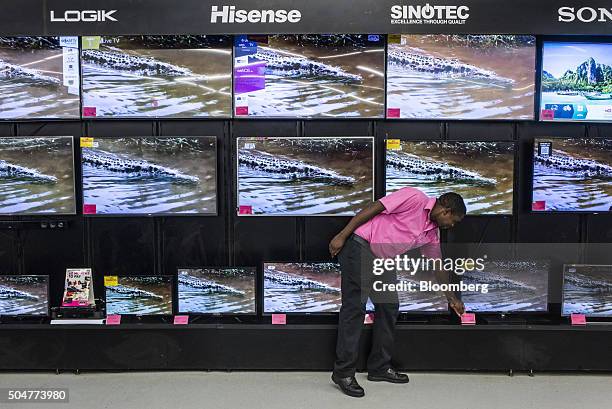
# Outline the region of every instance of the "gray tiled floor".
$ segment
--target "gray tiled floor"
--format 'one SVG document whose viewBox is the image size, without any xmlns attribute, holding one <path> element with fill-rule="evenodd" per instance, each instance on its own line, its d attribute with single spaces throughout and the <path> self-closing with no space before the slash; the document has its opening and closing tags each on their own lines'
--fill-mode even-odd
<svg viewBox="0 0 612 409">
<path fill-rule="evenodd" d="M 444 373 L 412 373 L 409 385 L 397 385 L 368 382 L 361 373 L 357 378 L 366 390 L 366 397 L 361 399 L 349 398 L 339 393 L 329 380 L 329 374 L 318 372 L 209 372 L 168 372 L 140 373 L 39 374 L 0 374 L 0 388 L 25 387 L 69 388 L 70 404 L 0 404 L 2 408 L 58 408 L 67 407 L 95 409 L 100 408 L 116 409 L 131 408 L 165 409 L 204 408 L 225 409 L 245 408 L 285 409 L 356 408 L 483 409 L 601 409 L 612 408 L 612 375 L 590 375 L 586 374 L 564 375 L 536 374 L 534 378 L 522 374 L 511 377 L 502 374 Z"/>
</svg>

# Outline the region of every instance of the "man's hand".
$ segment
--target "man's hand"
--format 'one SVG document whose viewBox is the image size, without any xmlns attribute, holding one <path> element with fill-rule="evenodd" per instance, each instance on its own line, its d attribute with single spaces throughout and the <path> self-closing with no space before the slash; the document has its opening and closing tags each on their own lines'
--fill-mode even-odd
<svg viewBox="0 0 612 409">
<path fill-rule="evenodd" d="M 464 303 L 460 300 L 456 298 L 455 298 L 450 301 L 450 306 L 459 317 L 465 313 L 465 308 Z"/>
<path fill-rule="evenodd" d="M 332 257 L 335 257 L 340 251 L 344 245 L 346 240 L 346 238 L 341 234 L 337 234 L 331 241 L 329 245 L 329 251 Z"/>
</svg>

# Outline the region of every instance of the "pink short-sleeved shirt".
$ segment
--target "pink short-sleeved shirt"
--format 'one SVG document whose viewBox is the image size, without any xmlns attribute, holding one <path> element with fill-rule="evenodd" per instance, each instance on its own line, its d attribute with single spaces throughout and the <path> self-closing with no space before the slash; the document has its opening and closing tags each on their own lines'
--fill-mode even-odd
<svg viewBox="0 0 612 409">
<path fill-rule="evenodd" d="M 439 231 L 437 224 L 430 219 L 430 213 L 436 203 L 436 198 L 430 198 L 418 189 L 410 187 L 405 187 L 380 199 L 385 209 L 373 218 L 356 229 L 354 233 L 368 241 L 373 252 L 377 257 L 392 258 L 412 249 L 420 248 L 422 256 L 432 258 L 441 258 Z"/>
</svg>

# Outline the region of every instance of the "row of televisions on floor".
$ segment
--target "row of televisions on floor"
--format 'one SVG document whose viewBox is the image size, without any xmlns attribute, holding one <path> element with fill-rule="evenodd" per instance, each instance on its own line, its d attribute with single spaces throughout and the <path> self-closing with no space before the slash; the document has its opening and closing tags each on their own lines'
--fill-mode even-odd
<svg viewBox="0 0 612 409">
<path fill-rule="evenodd" d="M 106 276 L 104 282 L 106 314 L 132 315 L 137 316 L 184 314 L 225 315 L 256 315 L 257 268 L 228 267 L 224 268 L 179 268 L 176 276 Z M 461 293 L 467 311 L 479 313 L 506 314 L 545 314 L 548 310 L 548 283 L 549 263 L 544 261 L 497 260 L 487 262 L 481 271 L 468 271 L 459 278 L 467 290 Z M 308 314 L 329 314 L 338 312 L 341 304 L 341 277 L 339 264 L 329 262 L 306 263 L 265 262 L 263 266 L 263 313 Z M 564 278 L 562 316 L 578 313 L 593 317 L 612 317 L 612 265 L 572 265 L 563 266 Z M 0 275 L 0 316 L 46 316 L 48 312 L 48 275 Z M 449 314 L 445 296 L 434 285 L 433 274 L 420 272 L 413 275 L 398 271 L 398 281 L 406 285 L 398 294 L 401 314 Z M 86 289 L 92 283 L 69 283 Z M 374 310 L 369 299 L 365 310 Z M 410 282 L 414 291 L 407 291 Z"/>
<path fill-rule="evenodd" d="M 273 35 L 208 36 L 202 35 L 168 36 L 0 37 L 0 119 L 95 118 L 254 118 L 374 118 L 527 120 L 612 122 L 612 41 L 607 37 L 567 38 L 562 41 L 542 41 L 540 62 L 536 37 L 527 35 L 402 35 L 356 34 L 315 35 Z"/>
<path fill-rule="evenodd" d="M 403 187 L 416 187 L 433 198 L 450 191 L 461 194 L 467 205 L 468 215 L 512 215 L 514 205 L 516 148 L 515 142 L 465 142 L 386 139 L 386 167 L 375 166 L 375 141 L 373 137 L 238 137 L 234 159 L 237 215 L 245 216 L 351 216 L 375 199 L 374 173 L 385 170 L 385 191 L 389 194 Z M 82 209 L 83 215 L 218 215 L 218 187 L 223 185 L 217 176 L 217 137 L 130 137 L 84 137 L 79 139 Z M 532 211 L 537 212 L 609 212 L 612 207 L 612 138 L 535 138 L 530 159 L 533 163 L 532 192 Z M 73 137 L 23 137 L 0 137 L 0 215 L 31 215 L 76 214 L 75 157 Z"/>
</svg>

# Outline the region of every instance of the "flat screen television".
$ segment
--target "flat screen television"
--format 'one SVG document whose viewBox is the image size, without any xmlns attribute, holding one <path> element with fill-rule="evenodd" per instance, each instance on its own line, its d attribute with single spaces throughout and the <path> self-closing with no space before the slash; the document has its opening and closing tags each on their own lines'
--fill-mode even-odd
<svg viewBox="0 0 612 409">
<path fill-rule="evenodd" d="M 606 42 L 578 42 L 574 41 L 558 42 L 546 41 L 543 43 L 540 103 L 540 120 L 546 121 L 607 122 L 612 122 L 612 41 Z"/>
<path fill-rule="evenodd" d="M 388 194 L 408 186 L 418 188 L 431 197 L 439 197 L 442 193 L 455 192 L 463 196 L 466 205 L 468 215 L 511 215 L 513 208 L 514 142 L 472 142 L 387 140 L 386 157 L 386 193 Z"/>
<path fill-rule="evenodd" d="M 47 316 L 49 309 L 48 301 L 49 285 L 49 276 L 45 275 L 0 275 L 0 316 Z"/>
<path fill-rule="evenodd" d="M 591 317 L 612 317 L 612 265 L 603 265 L 569 264 L 564 266 L 563 275 L 563 284 L 562 315 L 567 316 L 574 314 L 584 314 Z"/>
<path fill-rule="evenodd" d="M 341 276 L 339 264 L 330 262 L 318 263 L 306 263 L 302 262 L 288 263 L 270 263 L 266 262 L 263 267 L 264 273 L 264 283 L 263 287 L 264 295 L 264 313 L 333 313 L 339 311 L 341 304 Z"/>
<path fill-rule="evenodd" d="M 76 214 L 75 193 L 74 166 L 73 137 L 69 136 L 63 137 L 0 137 L 0 215 L 33 215 Z"/>
<path fill-rule="evenodd" d="M 533 163 L 532 208 L 533 212 L 609 212 L 612 208 L 612 139 L 576 138 L 538 138 L 534 140 Z"/>
<path fill-rule="evenodd" d="M 80 119 L 80 85 L 78 37 L 0 37 L 0 119 L 20 120 L 49 119 Z"/>
<path fill-rule="evenodd" d="M 83 186 L 83 213 L 87 215 L 186 215 L 200 214 L 215 215 L 217 211 L 216 148 L 216 137 L 103 137 L 81 139 L 82 182 Z"/>
<path fill-rule="evenodd" d="M 341 117 L 380 118 L 384 116 L 385 41 L 384 36 L 376 34 L 338 34 L 330 35 L 308 34 L 281 34 L 257 36 L 236 36 L 234 51 L 234 108 L 236 117 L 301 117 L 334 118 Z"/>
<path fill-rule="evenodd" d="M 536 61 L 536 40 L 534 36 L 504 35 L 412 35 L 402 34 L 399 41 L 388 43 L 387 60 L 387 118 L 436 119 L 464 119 L 531 120 L 534 116 L 535 73 Z"/>
<path fill-rule="evenodd" d="M 179 313 L 194 314 L 256 314 L 256 308 L 255 285 L 256 267 L 208 267 L 206 268 L 178 268 L 178 305 Z"/>
<path fill-rule="evenodd" d="M 116 276 L 117 280 L 116 283 L 108 283 L 113 280 L 105 280 L 105 291 L 106 315 L 135 315 L 139 316 L 152 315 L 173 315 L 173 276 Z"/>
<path fill-rule="evenodd" d="M 143 35 L 139 36 L 119 36 L 83 37 L 81 54 L 83 83 L 83 117 L 92 118 L 104 117 L 121 118 L 181 118 L 204 117 L 231 117 L 232 108 L 232 43 L 231 36 L 185 35 Z"/>
<path fill-rule="evenodd" d="M 548 280 L 550 265 L 548 261 L 521 260 L 489 260 L 484 263 L 484 269 L 467 271 L 460 277 L 464 284 L 471 285 L 480 285 L 479 290 L 462 292 L 462 298 L 467 312 L 486 313 L 544 313 L 548 311 Z M 486 290 L 482 289 L 486 286 Z"/>
<path fill-rule="evenodd" d="M 239 137 L 237 141 L 237 202 L 239 215 L 286 216 L 353 215 L 374 199 L 374 142 L 372 137 L 323 137 L 317 138 L 277 137 Z"/>
<path fill-rule="evenodd" d="M 416 314 L 448 314 L 448 302 L 444 293 L 437 291 L 432 291 L 421 287 L 421 283 L 437 283 L 433 274 L 421 270 L 416 272 L 415 274 L 411 274 L 405 271 L 397 271 L 397 277 L 398 281 L 408 284 L 412 290 L 406 290 L 398 291 L 399 309 L 399 313 Z"/>
<path fill-rule="evenodd" d="M 300 314 L 315 313 L 339 313 L 342 302 L 341 297 L 341 272 L 339 263 L 323 262 L 315 263 L 305 262 L 279 263 L 265 262 L 264 267 L 264 313 L 296 313 Z M 448 313 L 448 305 L 445 297 L 441 292 L 425 291 L 403 291 L 398 292 L 400 312 L 412 314 Z M 428 279 L 423 273 L 413 275 L 398 273 L 398 280 L 405 281 L 413 281 L 416 289 L 419 285 L 417 281 Z M 369 297 L 366 303 L 366 311 L 375 311 L 372 301 Z"/>
</svg>

